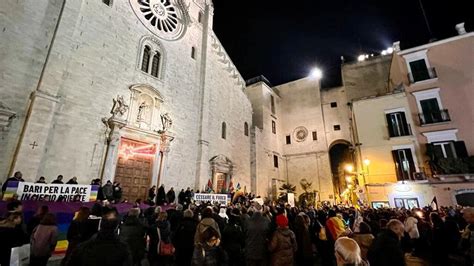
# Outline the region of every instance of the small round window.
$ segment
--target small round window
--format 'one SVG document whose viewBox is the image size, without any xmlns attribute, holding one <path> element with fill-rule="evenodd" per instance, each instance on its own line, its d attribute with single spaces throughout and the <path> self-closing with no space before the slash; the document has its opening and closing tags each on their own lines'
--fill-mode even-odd
<svg viewBox="0 0 474 266">
<path fill-rule="evenodd" d="M 144 26 L 157 35 L 157 36 L 167 40 L 172 40 L 179 39 L 184 34 L 185 26 L 183 23 L 183 15 L 181 10 L 173 4 L 173 0 L 130 0 L 130 3 L 135 13 Z"/>
<path fill-rule="evenodd" d="M 305 140 L 308 135 L 308 131 L 305 127 L 301 126 L 299 127 L 297 127 L 294 131 L 294 138 L 299 142 L 301 142 Z"/>
</svg>

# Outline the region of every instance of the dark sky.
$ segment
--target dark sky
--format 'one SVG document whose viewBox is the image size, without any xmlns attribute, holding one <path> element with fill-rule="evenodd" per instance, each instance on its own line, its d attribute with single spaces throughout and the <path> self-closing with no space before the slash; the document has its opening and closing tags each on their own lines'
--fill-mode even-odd
<svg viewBox="0 0 474 266">
<path fill-rule="evenodd" d="M 294 0 L 290 1 L 272 0 L 214 0 L 214 30 L 245 80 L 263 73 L 273 85 L 276 85 L 307 76 L 313 65 L 318 65 L 324 72 L 323 87 L 337 86 L 340 82 L 340 58 L 343 54 L 347 61 L 354 60 L 360 53 L 378 53 L 399 40 L 403 49 L 427 43 L 431 38 L 426 26 L 418 0 Z M 469 4 L 470 0 L 422 0 L 434 37 L 440 39 L 456 35 L 455 24 L 465 21 L 468 32 L 473 28 L 474 16 Z"/>
</svg>

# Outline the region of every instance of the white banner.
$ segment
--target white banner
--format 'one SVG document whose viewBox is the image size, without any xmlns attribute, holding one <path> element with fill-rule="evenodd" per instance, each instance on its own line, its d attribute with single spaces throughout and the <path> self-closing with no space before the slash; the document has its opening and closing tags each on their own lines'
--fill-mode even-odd
<svg viewBox="0 0 474 266">
<path fill-rule="evenodd" d="M 293 193 L 288 193 L 287 196 L 288 200 L 288 204 L 292 207 L 295 207 L 295 194 Z"/>
<path fill-rule="evenodd" d="M 226 194 L 213 194 L 199 193 L 195 193 L 194 196 L 194 200 L 196 201 L 205 202 L 209 202 L 213 203 L 217 202 L 220 204 L 227 205 L 228 202 L 230 202 L 230 197 Z"/>
<path fill-rule="evenodd" d="M 86 202 L 90 201 L 91 191 L 91 185 L 81 185 L 59 184 L 43 184 L 39 183 L 19 182 L 17 190 L 18 198 L 20 200 L 45 201 L 53 201 L 62 202 L 79 201 Z"/>
</svg>

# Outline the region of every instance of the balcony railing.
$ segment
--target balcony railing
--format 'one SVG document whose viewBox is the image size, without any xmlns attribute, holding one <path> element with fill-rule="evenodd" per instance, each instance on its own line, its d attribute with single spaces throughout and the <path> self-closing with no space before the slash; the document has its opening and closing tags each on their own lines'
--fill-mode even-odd
<svg viewBox="0 0 474 266">
<path fill-rule="evenodd" d="M 429 68 L 427 68 L 425 69 L 412 72 L 410 72 L 409 71 L 408 76 L 410 83 L 413 83 L 426 80 L 437 78 L 437 74 L 435 68 L 433 67 Z"/>
<path fill-rule="evenodd" d="M 451 121 L 449 113 L 447 109 L 443 109 L 445 110 L 434 111 L 427 113 L 419 113 L 418 115 L 420 120 L 420 124 L 422 125 L 438 123 Z"/>
</svg>

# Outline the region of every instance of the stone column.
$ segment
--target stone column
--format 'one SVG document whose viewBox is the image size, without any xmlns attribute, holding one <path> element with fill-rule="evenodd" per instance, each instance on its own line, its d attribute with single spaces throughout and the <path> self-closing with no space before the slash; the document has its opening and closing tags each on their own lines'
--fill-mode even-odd
<svg viewBox="0 0 474 266">
<path fill-rule="evenodd" d="M 118 155 L 118 150 L 120 143 L 121 138 L 120 129 L 126 125 L 125 121 L 118 119 L 112 117 L 106 122 L 110 129 L 111 130 L 109 134 L 107 150 L 106 157 L 104 165 L 104 169 L 102 177 L 102 181 L 105 182 L 109 180 L 112 182 L 114 181 L 116 167 L 117 163 Z"/>
</svg>

